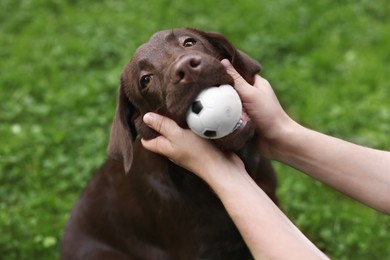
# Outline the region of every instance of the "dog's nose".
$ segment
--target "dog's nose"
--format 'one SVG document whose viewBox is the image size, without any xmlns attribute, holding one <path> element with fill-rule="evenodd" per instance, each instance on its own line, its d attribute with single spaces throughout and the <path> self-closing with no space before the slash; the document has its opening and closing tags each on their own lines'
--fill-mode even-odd
<svg viewBox="0 0 390 260">
<path fill-rule="evenodd" d="M 187 83 L 197 81 L 202 68 L 202 60 L 200 56 L 193 55 L 189 55 L 181 58 L 180 58 L 174 66 L 173 76 L 174 78 L 173 79 L 175 83 Z"/>
</svg>

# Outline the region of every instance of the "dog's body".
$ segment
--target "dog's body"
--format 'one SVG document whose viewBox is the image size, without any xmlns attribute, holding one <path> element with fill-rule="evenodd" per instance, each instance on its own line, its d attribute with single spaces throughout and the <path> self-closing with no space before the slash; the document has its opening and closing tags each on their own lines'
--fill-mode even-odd
<svg viewBox="0 0 390 260">
<path fill-rule="evenodd" d="M 150 139 L 158 134 L 143 124 L 142 117 L 146 112 L 153 111 L 166 115 L 175 120 L 181 127 L 186 127 L 185 118 L 186 112 L 195 96 L 205 87 L 224 84 L 233 85 L 233 81 L 219 61 L 226 57 L 248 82 L 253 83 L 253 77 L 261 69 L 257 63 L 244 54 L 238 51 L 222 36 L 190 29 L 180 29 L 160 32 L 152 37 L 149 42 L 139 48 L 122 75 L 116 114 L 113 124 L 108 152 L 110 156 L 93 177 L 74 208 L 64 234 L 61 250 L 61 259 L 246 259 L 251 258 L 249 251 L 220 201 L 205 183 L 193 174 L 174 164 L 166 158 L 146 150 L 141 144 L 140 138 Z M 247 116 L 243 115 L 243 122 L 234 133 L 214 142 L 223 150 L 236 152 L 243 161 L 248 172 L 261 188 L 276 202 L 276 181 L 270 162 L 262 158 L 253 142 L 254 128 Z"/>
</svg>

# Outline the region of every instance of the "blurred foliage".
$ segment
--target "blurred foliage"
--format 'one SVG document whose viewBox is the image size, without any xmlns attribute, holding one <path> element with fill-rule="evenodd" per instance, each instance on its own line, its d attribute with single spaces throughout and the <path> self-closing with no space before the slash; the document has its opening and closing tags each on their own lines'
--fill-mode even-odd
<svg viewBox="0 0 390 260">
<path fill-rule="evenodd" d="M 73 204 L 93 172 L 103 162 L 115 106 L 117 86 L 122 69 L 138 45 L 147 40 L 157 30 L 178 27 L 193 27 L 222 33 L 238 47 L 261 62 L 264 68 L 263 75 L 269 79 L 288 113 L 308 127 L 363 145 L 390 150 L 390 77 L 390 6 L 387 0 L 370 1 L 366 0 L 344 1 L 327 0 L 311 1 L 288 0 L 262 1 L 255 0 L 227 1 L 162 1 L 152 0 L 147 2 L 111 0 L 86 1 L 72 0 L 2 0 L 0 5 L 0 254 L 2 259 L 56 259 L 63 227 Z M 362 206 L 281 164 L 275 163 L 279 173 L 282 208 L 313 242 L 334 259 L 390 259 L 390 222 L 388 217 Z"/>
</svg>

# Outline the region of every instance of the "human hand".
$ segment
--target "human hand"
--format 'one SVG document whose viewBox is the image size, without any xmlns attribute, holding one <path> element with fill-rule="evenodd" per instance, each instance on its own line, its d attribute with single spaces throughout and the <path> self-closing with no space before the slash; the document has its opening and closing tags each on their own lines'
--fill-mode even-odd
<svg viewBox="0 0 390 260">
<path fill-rule="evenodd" d="M 233 76 L 234 82 L 234 87 L 237 91 L 242 101 L 244 107 L 249 116 L 254 122 L 260 139 L 258 140 L 261 151 L 265 157 L 272 157 L 271 151 L 272 141 L 276 139 L 276 138 L 283 128 L 294 122 L 285 112 L 281 106 L 269 82 L 265 79 L 258 75 L 255 76 L 255 82 L 253 86 L 248 83 L 234 68 L 228 60 L 224 59 L 221 62 L 225 67 L 229 75 Z"/>
<path fill-rule="evenodd" d="M 180 128 L 173 120 L 154 113 L 147 113 L 143 119 L 146 124 L 161 134 L 160 136 L 150 140 L 146 140 L 142 139 L 142 143 L 145 148 L 152 151 L 163 155 L 167 157 L 176 164 L 196 174 L 203 179 L 207 179 L 208 175 L 213 174 L 220 174 L 222 166 L 235 167 L 237 166 L 243 168 L 243 165 L 240 159 L 234 154 L 226 154 L 221 151 L 209 140 L 200 137 L 194 134 L 191 130 Z"/>
</svg>

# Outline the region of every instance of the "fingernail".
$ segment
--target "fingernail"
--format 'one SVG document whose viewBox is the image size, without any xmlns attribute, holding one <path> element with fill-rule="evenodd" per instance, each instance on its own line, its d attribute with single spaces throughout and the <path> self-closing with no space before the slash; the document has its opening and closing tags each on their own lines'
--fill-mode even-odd
<svg viewBox="0 0 390 260">
<path fill-rule="evenodd" d="M 153 120 L 154 115 L 151 113 L 146 113 L 143 118 L 143 120 L 146 124 L 150 124 Z"/>
<path fill-rule="evenodd" d="M 221 61 L 222 65 L 226 67 L 226 68 L 231 67 L 231 64 L 229 60 L 228 59 L 224 59 L 222 60 Z"/>
</svg>

